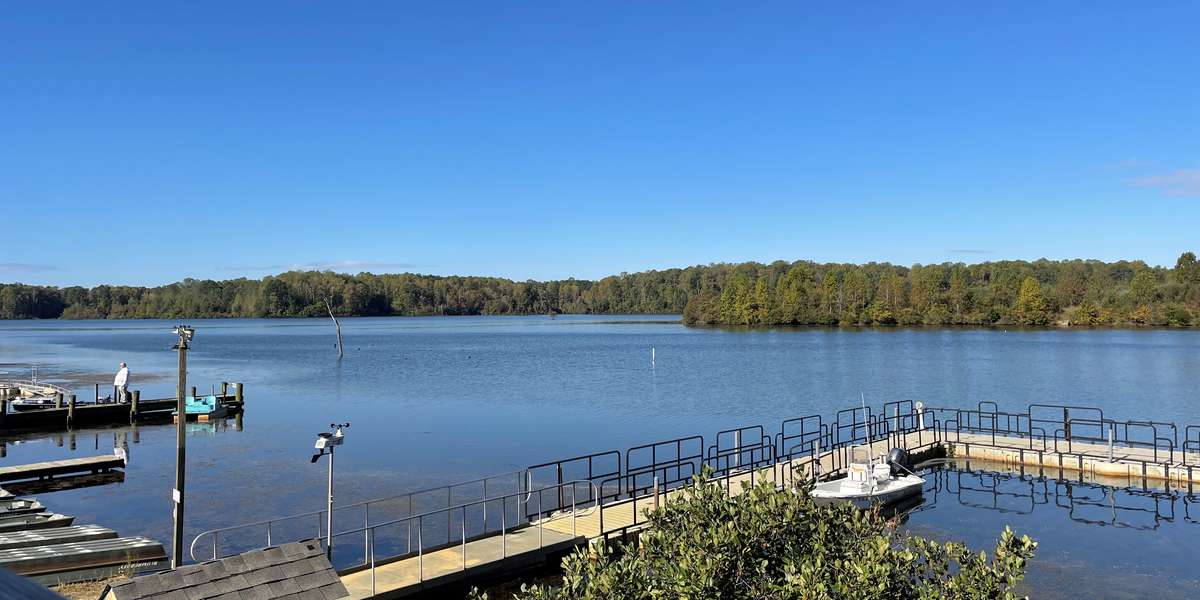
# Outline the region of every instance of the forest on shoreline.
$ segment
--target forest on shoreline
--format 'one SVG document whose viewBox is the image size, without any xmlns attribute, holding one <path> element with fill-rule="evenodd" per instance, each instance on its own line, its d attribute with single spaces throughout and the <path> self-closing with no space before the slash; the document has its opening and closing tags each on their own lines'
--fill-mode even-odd
<svg viewBox="0 0 1200 600">
<path fill-rule="evenodd" d="M 192 280 L 154 287 L 102 285 L 91 288 L 0 284 L 0 319 L 94 319 L 252 317 L 315 317 L 327 315 L 326 302 L 338 316 L 501 315 L 540 314 L 683 314 L 688 325 L 949 326 L 1157 326 L 1192 327 L 1200 325 L 1200 266 L 1193 252 L 1184 252 L 1173 268 L 1151 267 L 1140 261 L 1052 260 L 935 264 L 906 267 L 885 263 L 851 264 L 792 262 L 717 264 L 616 275 L 597 280 L 514 281 L 502 278 L 450 276 L 294 271 L 260 279 Z"/>
</svg>

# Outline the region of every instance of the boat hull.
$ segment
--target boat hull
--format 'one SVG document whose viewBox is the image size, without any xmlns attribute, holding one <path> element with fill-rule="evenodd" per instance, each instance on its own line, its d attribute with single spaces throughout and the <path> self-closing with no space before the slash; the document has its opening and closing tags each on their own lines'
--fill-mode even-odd
<svg viewBox="0 0 1200 600">
<path fill-rule="evenodd" d="M 811 492 L 811 496 L 818 505 L 826 505 L 848 503 L 865 510 L 874 506 L 886 506 L 922 493 L 924 480 L 914 475 L 905 475 L 880 483 L 873 489 L 862 489 L 861 484 L 838 480 L 818 483 Z"/>
</svg>

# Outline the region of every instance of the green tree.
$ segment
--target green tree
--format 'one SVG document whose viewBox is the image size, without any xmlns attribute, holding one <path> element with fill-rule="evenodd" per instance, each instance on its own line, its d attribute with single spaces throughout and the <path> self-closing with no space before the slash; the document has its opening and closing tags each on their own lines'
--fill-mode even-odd
<svg viewBox="0 0 1200 600">
<path fill-rule="evenodd" d="M 1144 269 L 1137 272 L 1130 283 L 1130 289 L 1135 304 L 1140 305 L 1149 305 L 1154 302 L 1157 294 L 1157 281 L 1153 272 L 1149 269 Z"/>
<path fill-rule="evenodd" d="M 1200 263 L 1193 252 L 1189 251 L 1181 254 L 1177 261 L 1174 271 L 1176 280 L 1185 285 L 1195 285 L 1200 284 Z"/>
<path fill-rule="evenodd" d="M 1038 326 L 1047 324 L 1049 320 L 1049 315 L 1046 307 L 1044 295 L 1038 281 L 1032 277 L 1026 277 L 1021 284 L 1016 303 L 1013 310 L 1014 316 L 1021 325 Z"/>
</svg>

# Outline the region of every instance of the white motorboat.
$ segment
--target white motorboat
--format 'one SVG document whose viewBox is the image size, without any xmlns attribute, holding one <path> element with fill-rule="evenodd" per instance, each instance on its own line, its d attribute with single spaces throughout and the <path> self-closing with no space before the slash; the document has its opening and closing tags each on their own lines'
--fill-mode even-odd
<svg viewBox="0 0 1200 600">
<path fill-rule="evenodd" d="M 860 508 L 888 505 L 921 493 L 924 482 L 922 478 L 910 473 L 893 474 L 891 464 L 882 463 L 850 463 L 846 477 L 838 479 L 816 483 L 811 492 L 811 496 L 817 504 L 824 505 L 836 503 L 851 503 Z"/>
<path fill-rule="evenodd" d="M 850 447 L 849 452 L 850 463 L 845 477 L 837 479 L 815 483 L 810 495 L 817 504 L 851 503 L 860 508 L 889 505 L 921 493 L 925 481 L 913 473 L 907 451 L 895 447 L 886 459 L 875 460 L 872 442 L 868 436 L 867 458 L 865 462 L 855 460 L 855 452 L 863 447 Z M 867 414 L 864 395 L 862 399 L 863 415 Z"/>
</svg>

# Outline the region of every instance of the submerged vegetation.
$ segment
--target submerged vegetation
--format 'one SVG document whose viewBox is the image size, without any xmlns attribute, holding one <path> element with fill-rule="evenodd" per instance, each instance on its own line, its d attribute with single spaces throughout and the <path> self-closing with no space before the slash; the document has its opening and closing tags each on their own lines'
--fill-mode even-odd
<svg viewBox="0 0 1200 600">
<path fill-rule="evenodd" d="M 955 543 L 942 543 L 896 533 L 893 522 L 847 505 L 817 507 L 804 489 L 779 492 L 766 482 L 731 498 L 717 481 L 698 482 L 649 516 L 650 527 L 642 533 L 636 545 L 620 547 L 618 553 L 600 543 L 577 551 L 563 560 L 563 585 L 525 587 L 515 596 L 520 600 L 615 600 L 711 598 L 744 599 L 998 599 L 1017 598 L 1014 587 L 1021 580 L 1038 544 L 1005 529 L 990 557 Z"/>
<path fill-rule="evenodd" d="M 1192 252 L 1181 254 L 1174 268 L 1151 267 L 1140 261 L 1005 261 L 974 264 L 951 263 L 905 267 L 880 262 L 862 265 L 795 262 L 720 264 L 616 275 L 598 280 L 514 281 L 500 278 L 366 273 L 351 275 L 328 272 L 296 271 L 260 279 L 192 280 L 156 287 L 103 285 L 92 288 L 0 284 L 0 319 L 81 318 L 327 317 L 326 301 L 337 316 L 548 314 L 681 314 L 687 324 L 760 325 L 953 325 L 1200 326 L 1200 265 Z"/>
</svg>

